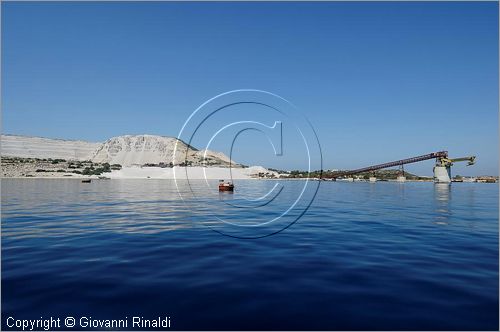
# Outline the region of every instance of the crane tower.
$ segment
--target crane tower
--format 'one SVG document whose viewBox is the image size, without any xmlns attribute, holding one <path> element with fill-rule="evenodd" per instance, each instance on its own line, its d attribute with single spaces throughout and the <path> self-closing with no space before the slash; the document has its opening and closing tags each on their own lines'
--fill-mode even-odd
<svg viewBox="0 0 500 332">
<path fill-rule="evenodd" d="M 433 170 L 434 174 L 434 181 L 440 183 L 451 183 L 451 167 L 455 162 L 468 161 L 468 166 L 475 164 L 475 156 L 456 158 L 449 158 L 446 150 L 432 153 L 400 160 L 385 163 L 348 171 L 341 171 L 335 174 L 328 176 L 334 179 L 338 177 L 352 175 L 367 172 L 371 172 L 380 169 L 398 166 L 402 167 L 404 165 L 436 158 L 436 163 Z"/>
<path fill-rule="evenodd" d="M 434 174 L 434 181 L 440 183 L 447 183 L 451 182 L 451 166 L 456 162 L 466 161 L 468 162 L 467 166 L 474 165 L 475 161 L 475 156 L 464 157 L 458 158 L 450 158 L 446 157 L 442 157 L 436 158 L 436 164 L 433 170 Z"/>
</svg>

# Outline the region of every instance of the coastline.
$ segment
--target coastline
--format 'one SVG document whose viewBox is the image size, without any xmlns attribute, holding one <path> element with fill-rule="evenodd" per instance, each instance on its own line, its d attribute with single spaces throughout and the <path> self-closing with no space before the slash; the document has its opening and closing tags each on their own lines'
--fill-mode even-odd
<svg viewBox="0 0 500 332">
<path fill-rule="evenodd" d="M 4 175 L 1 179 L 80 179 L 164 179 L 168 180 L 175 179 L 210 179 L 214 180 L 227 179 L 261 179 L 258 174 L 271 174 L 276 177 L 280 175 L 276 172 L 270 171 L 260 166 L 253 166 L 245 168 L 211 167 L 191 166 L 193 167 L 180 167 L 178 166 L 170 168 L 132 166 L 128 167 L 124 167 L 119 170 L 111 170 L 111 172 L 105 172 L 99 175 L 87 175 L 64 172 L 50 171 L 37 173 L 33 171 L 26 175 L 16 174 L 9 176 Z"/>
</svg>

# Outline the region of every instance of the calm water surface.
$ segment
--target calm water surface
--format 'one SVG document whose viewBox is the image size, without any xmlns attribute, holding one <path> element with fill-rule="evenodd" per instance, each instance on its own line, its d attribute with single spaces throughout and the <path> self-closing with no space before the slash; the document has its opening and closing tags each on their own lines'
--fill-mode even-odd
<svg viewBox="0 0 500 332">
<path fill-rule="evenodd" d="M 209 198 L 195 202 L 200 209 L 193 209 L 181 200 L 172 180 L 109 180 L 83 184 L 75 180 L 22 180 L 2 179 L 2 327 L 6 328 L 6 317 L 25 318 L 83 316 L 106 319 L 140 316 L 153 319 L 159 316 L 171 316 L 172 329 L 340 329 L 345 330 L 398 329 L 498 330 L 498 184 L 453 183 L 450 187 L 428 183 L 322 183 L 310 209 L 298 222 L 277 235 L 253 240 L 242 240 L 218 234 L 205 224 L 213 205 Z M 222 199 L 239 201 L 239 192 L 266 192 L 274 182 L 249 180 L 237 182 L 237 193 Z M 227 215 L 233 221 L 248 222 L 249 216 L 232 212 Z M 263 219 L 273 216 L 275 207 L 262 210 Z M 286 184 L 294 191 L 300 190 L 301 181 Z M 286 205 L 285 199 L 274 203 Z"/>
</svg>

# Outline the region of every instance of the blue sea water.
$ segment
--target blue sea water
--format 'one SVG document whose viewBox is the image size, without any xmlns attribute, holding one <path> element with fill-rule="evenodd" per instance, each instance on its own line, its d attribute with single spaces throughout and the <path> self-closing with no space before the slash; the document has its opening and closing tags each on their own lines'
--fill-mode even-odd
<svg viewBox="0 0 500 332">
<path fill-rule="evenodd" d="M 2 215 L 2 327 L 7 330 L 6 318 L 25 319 L 72 316 L 77 319 L 83 316 L 99 319 L 120 319 L 141 316 L 145 318 L 170 317 L 171 329 L 358 330 L 499 330 L 499 291 L 498 184 L 454 183 L 449 186 L 430 183 L 356 183 L 322 182 L 314 201 L 302 218 L 283 231 L 271 236 L 254 239 L 241 239 L 220 234 L 242 229 L 246 232 L 281 229 L 292 220 L 253 227 L 271 219 L 300 191 L 303 181 L 287 181 L 281 198 L 250 213 L 242 209 L 221 209 L 216 200 L 240 204 L 243 193 L 263 194 L 274 185 L 275 181 L 236 181 L 236 193 L 223 196 L 181 200 L 173 180 L 103 180 L 85 184 L 72 180 L 3 179 L 1 183 Z M 236 226 L 213 221 L 213 213 L 224 216 Z"/>
</svg>

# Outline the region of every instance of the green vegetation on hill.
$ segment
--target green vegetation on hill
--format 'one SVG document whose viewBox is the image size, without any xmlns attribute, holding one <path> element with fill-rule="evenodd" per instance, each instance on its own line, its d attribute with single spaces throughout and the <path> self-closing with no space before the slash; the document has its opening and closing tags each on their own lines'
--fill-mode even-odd
<svg viewBox="0 0 500 332">
<path fill-rule="evenodd" d="M 396 169 L 387 169 L 383 170 L 379 170 L 371 172 L 360 173 L 358 174 L 348 176 L 351 177 L 356 177 L 368 180 L 372 176 L 380 180 L 395 180 L 398 176 L 402 175 L 400 170 Z M 292 170 L 294 171 L 289 172 L 289 178 L 331 178 L 336 177 L 343 171 L 324 171 L 318 170 L 311 172 L 296 170 Z M 404 176 L 409 180 L 427 180 L 428 178 L 419 176 L 405 171 Z"/>
<path fill-rule="evenodd" d="M 102 173 L 111 172 L 111 167 L 109 163 L 105 163 L 101 165 L 101 167 L 94 168 L 94 166 L 93 165 L 89 167 L 85 167 L 81 174 L 86 175 L 101 175 Z"/>
<path fill-rule="evenodd" d="M 71 176 L 71 173 L 85 175 L 99 175 L 110 172 L 113 170 L 119 170 L 123 167 L 118 164 L 111 165 L 108 163 L 97 163 L 90 161 L 69 161 L 62 159 L 53 159 L 49 158 L 45 159 L 35 158 L 7 157 L 1 157 L 2 175 L 4 177 L 27 176 L 42 176 L 42 173 L 49 173 L 44 176 L 51 177 L 51 173 L 68 173 L 63 176 Z"/>
</svg>

